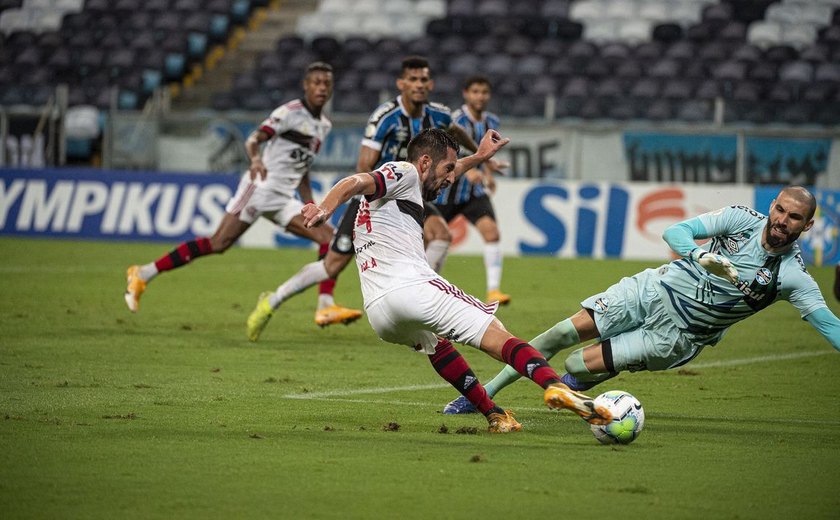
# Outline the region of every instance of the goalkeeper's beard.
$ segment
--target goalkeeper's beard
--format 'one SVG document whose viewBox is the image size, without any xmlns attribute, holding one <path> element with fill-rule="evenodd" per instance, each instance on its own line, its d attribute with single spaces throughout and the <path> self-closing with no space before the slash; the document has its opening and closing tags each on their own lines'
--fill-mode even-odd
<svg viewBox="0 0 840 520">
<path fill-rule="evenodd" d="M 787 246 L 797 240 L 801 233 L 790 233 L 781 227 L 771 223 L 768 218 L 765 233 L 765 241 L 769 247 L 776 249 Z M 786 232 L 786 238 L 777 238 L 772 234 L 772 230 L 774 227 Z"/>
</svg>

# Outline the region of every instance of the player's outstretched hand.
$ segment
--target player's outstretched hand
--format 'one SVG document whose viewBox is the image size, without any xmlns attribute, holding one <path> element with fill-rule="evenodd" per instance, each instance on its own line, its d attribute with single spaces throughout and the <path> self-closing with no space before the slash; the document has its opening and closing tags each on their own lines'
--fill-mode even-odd
<svg viewBox="0 0 840 520">
<path fill-rule="evenodd" d="M 510 142 L 510 138 L 503 138 L 499 132 L 495 130 L 490 130 L 486 132 L 478 146 L 476 153 L 478 155 L 486 160 L 491 158 L 497 151 Z"/>
<path fill-rule="evenodd" d="M 305 204 L 301 210 L 301 213 L 304 219 L 304 226 L 307 228 L 317 227 L 324 223 L 329 217 L 326 211 L 315 204 L 310 202 L 310 203 Z"/>
<path fill-rule="evenodd" d="M 728 280 L 730 283 L 737 284 L 739 281 L 738 272 L 728 259 L 719 255 L 706 251 L 695 249 L 692 255 L 697 262 L 706 270 L 710 273 Z"/>
</svg>

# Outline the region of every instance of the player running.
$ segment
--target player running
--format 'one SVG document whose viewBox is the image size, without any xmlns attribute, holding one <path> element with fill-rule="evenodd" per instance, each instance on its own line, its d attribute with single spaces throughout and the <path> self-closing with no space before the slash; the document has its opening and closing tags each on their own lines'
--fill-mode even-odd
<svg viewBox="0 0 840 520">
<path fill-rule="evenodd" d="M 314 62 L 307 67 L 303 80 L 304 98 L 293 100 L 275 109 L 247 139 L 245 145 L 251 163 L 248 171 L 243 174 L 235 194 L 226 207 L 226 213 L 212 237 L 199 237 L 183 243 L 154 262 L 128 267 L 125 302 L 133 313 L 139 311 L 139 301 L 148 284 L 159 274 L 182 266 L 201 256 L 224 253 L 261 216 L 268 218 L 287 231 L 320 244 L 320 256 L 325 256 L 334 231 L 330 226 L 316 229 L 304 228 L 300 212 L 303 203 L 295 197 L 296 190 L 305 202 L 313 199 L 309 173 L 315 155 L 333 126 L 322 110 L 334 91 L 332 66 L 322 62 Z M 361 311 L 335 305 L 333 298 L 334 277 L 321 285 L 315 322 L 322 326 L 343 322 L 348 323 L 361 318 Z M 261 143 L 267 143 L 262 151 Z"/>
<path fill-rule="evenodd" d="M 532 346 L 512 335 L 494 315 L 499 303 L 486 304 L 462 291 L 438 275 L 427 262 L 422 239 L 423 200 L 434 200 L 441 190 L 454 182 L 455 176 L 487 160 L 509 141 L 492 130 L 485 134 L 475 154 L 461 159 L 457 158 L 458 145 L 448 133 L 438 128 L 422 131 L 410 141 L 406 161 L 387 162 L 375 171 L 355 174 L 340 181 L 330 190 L 319 205 L 307 204 L 302 210 L 306 226 L 323 225 L 340 205 L 354 196 L 363 195 L 355 222 L 353 241 L 368 321 L 381 339 L 427 354 L 435 370 L 487 418 L 490 432 L 520 431 L 521 426 L 508 411 L 502 410 L 491 400 L 465 360 L 450 342 L 455 341 L 473 346 L 493 357 L 510 365 L 544 389 L 544 401 L 550 408 L 568 408 L 592 424 L 603 424 L 613 419 L 608 409 L 594 404 L 591 398 L 572 391 L 561 382 L 558 375 Z"/>
<path fill-rule="evenodd" d="M 458 178 L 453 185 L 445 188 L 434 203 L 448 224 L 459 215 L 466 217 L 479 232 L 484 242 L 484 252 L 483 256 L 486 276 L 487 302 L 497 301 L 503 306 L 510 302 L 510 295 L 501 292 L 500 287 L 502 272 L 502 256 L 499 243 L 500 236 L 493 207 L 489 195 L 495 192 L 496 185 L 492 170 L 485 164 L 470 170 Z M 466 130 L 478 143 L 488 130 L 498 130 L 500 125 L 499 116 L 485 110 L 491 98 L 491 84 L 487 77 L 478 75 L 467 78 L 462 93 L 465 103 L 452 116 L 455 123 Z"/>
<path fill-rule="evenodd" d="M 356 172 L 368 172 L 387 162 L 405 159 L 410 139 L 424 129 L 433 128 L 443 129 L 450 133 L 464 146 L 472 151 L 476 150 L 476 144 L 464 129 L 454 123 L 448 107 L 428 101 L 428 96 L 434 85 L 428 61 L 423 57 L 412 56 L 402 59 L 400 76 L 396 82 L 400 95 L 378 107 L 369 118 L 356 167 Z M 284 301 L 327 276 L 337 276 L 353 259 L 352 232 L 360 201 L 356 198 L 349 203 L 330 248 L 320 265 L 309 264 L 272 292 L 266 291 L 259 295 L 257 305 L 248 318 L 246 334 L 251 341 L 257 341 L 271 317 Z M 428 202 L 423 207 L 422 218 L 427 260 L 438 273 L 442 268 L 451 238 L 446 222 L 432 203 Z M 489 168 L 499 168 L 504 164 L 491 160 Z"/>
<path fill-rule="evenodd" d="M 582 301 L 582 310 L 535 338 L 532 343 L 548 360 L 562 350 L 592 339 L 600 338 L 596 343 L 574 351 L 567 357 L 562 381 L 574 390 L 585 391 L 623 371 L 662 370 L 683 366 L 701 353 L 704 347 L 717 344 L 730 326 L 758 312 L 779 300 L 788 300 L 799 312 L 800 316 L 818 331 L 835 349 L 840 350 L 840 321 L 828 308 L 816 283 L 806 270 L 796 241 L 800 234 L 811 228 L 816 207 L 815 197 L 803 187 L 785 187 L 771 204 L 769 218 L 745 206 L 726 207 L 670 226 L 662 235 L 668 245 L 683 258 L 622 280 L 605 291 Z M 487 386 L 488 395 L 493 396 L 520 377 L 513 368 L 507 366 Z M 459 397 L 444 407 L 444 413 L 474 413 L 475 406 Z M 697 247 L 695 239 L 711 238 L 707 248 Z"/>
</svg>

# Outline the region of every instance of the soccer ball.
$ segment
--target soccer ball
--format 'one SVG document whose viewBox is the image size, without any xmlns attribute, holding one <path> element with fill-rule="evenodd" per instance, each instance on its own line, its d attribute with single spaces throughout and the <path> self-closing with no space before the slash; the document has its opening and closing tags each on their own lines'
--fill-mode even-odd
<svg viewBox="0 0 840 520">
<path fill-rule="evenodd" d="M 628 444 L 638 437 L 644 426 L 645 415 L 641 403 L 632 395 L 623 391 L 614 390 L 603 393 L 594 399 L 595 403 L 605 406 L 613 413 L 614 420 L 605 425 L 590 425 L 593 434 L 597 440 L 603 444 Z"/>
</svg>

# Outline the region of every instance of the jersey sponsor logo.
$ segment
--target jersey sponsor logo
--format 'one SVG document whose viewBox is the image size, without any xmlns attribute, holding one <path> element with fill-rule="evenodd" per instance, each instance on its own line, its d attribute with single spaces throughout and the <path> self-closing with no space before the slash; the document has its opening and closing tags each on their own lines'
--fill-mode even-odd
<svg viewBox="0 0 840 520">
<path fill-rule="evenodd" d="M 771 281 L 772 277 L 772 273 L 769 269 L 765 268 L 761 268 L 756 272 L 755 279 L 760 285 L 766 286 Z"/>
</svg>

